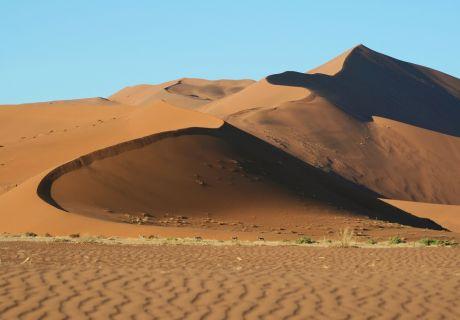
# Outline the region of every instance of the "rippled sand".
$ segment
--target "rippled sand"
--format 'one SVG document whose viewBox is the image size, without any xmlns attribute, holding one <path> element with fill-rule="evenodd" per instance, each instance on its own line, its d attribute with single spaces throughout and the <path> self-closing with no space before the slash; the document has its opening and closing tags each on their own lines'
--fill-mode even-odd
<svg viewBox="0 0 460 320">
<path fill-rule="evenodd" d="M 246 246 L 152 245 L 118 245 L 24 242 L 1 242 L 0 247 L 0 319 L 86 319 L 315 319 L 345 319 L 349 318 L 368 319 L 382 318 L 387 319 L 460 319 L 460 248 L 397 248 L 379 249 Z"/>
</svg>

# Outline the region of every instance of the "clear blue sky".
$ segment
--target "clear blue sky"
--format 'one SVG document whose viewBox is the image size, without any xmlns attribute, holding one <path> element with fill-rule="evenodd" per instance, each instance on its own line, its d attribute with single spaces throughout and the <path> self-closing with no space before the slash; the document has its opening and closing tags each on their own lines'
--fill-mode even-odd
<svg viewBox="0 0 460 320">
<path fill-rule="evenodd" d="M 356 44 L 362 43 L 373 49 L 401 59 L 429 66 L 460 78 L 460 1 L 305 1 L 288 0 L 280 1 L 220 1 L 176 0 L 172 1 L 112 0 L 0 0 L 0 104 L 100 96 L 107 96 L 125 86 L 143 83 L 158 83 L 181 77 L 224 78 L 248 78 L 259 79 L 267 75 L 287 70 L 306 71 L 326 61 Z"/>
</svg>

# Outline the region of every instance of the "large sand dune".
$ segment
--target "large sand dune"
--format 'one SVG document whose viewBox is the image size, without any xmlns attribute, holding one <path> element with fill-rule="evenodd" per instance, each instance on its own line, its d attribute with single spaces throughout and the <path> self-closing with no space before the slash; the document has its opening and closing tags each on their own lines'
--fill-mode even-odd
<svg viewBox="0 0 460 320">
<path fill-rule="evenodd" d="M 262 141 L 228 125 L 216 129 L 189 129 L 154 136 L 107 149 L 101 152 L 78 159 L 55 170 L 43 180 L 39 195 L 54 205 L 67 211 L 119 222 L 135 222 L 164 226 L 181 226 L 210 229 L 254 232 L 292 236 L 292 230 L 296 227 L 304 233 L 313 225 L 321 224 L 322 232 L 337 233 L 346 223 L 346 219 L 357 218 L 370 225 L 377 219 L 424 228 L 441 229 L 436 223 L 412 216 L 380 201 L 371 192 L 348 183 L 338 177 L 326 174 L 308 165 Z"/>
<path fill-rule="evenodd" d="M 382 202 L 378 197 L 449 204 L 459 203 L 460 150 L 459 113 L 460 80 L 430 69 L 402 62 L 359 46 L 306 74 L 291 72 L 270 76 L 260 81 L 182 79 L 154 86 L 146 85 L 125 88 L 107 99 L 99 98 L 5 106 L 0 107 L 0 216 L 3 232 L 36 232 L 58 234 L 78 233 L 131 236 L 154 234 L 166 236 L 197 236 L 227 239 L 233 236 L 250 239 L 261 237 L 277 239 L 295 238 L 305 234 L 319 237 L 336 236 L 338 231 L 348 226 L 364 237 L 383 237 L 403 233 L 414 239 L 423 235 L 448 236 L 442 227 L 459 232 L 455 210 L 445 210 L 441 216 L 427 212 L 427 206 L 407 206 L 400 202 Z"/>
<path fill-rule="evenodd" d="M 460 120 L 460 80 L 435 70 L 397 60 L 371 50 L 363 46 L 358 46 L 309 73 L 289 72 L 270 76 L 249 86 L 235 94 L 203 106 L 200 110 L 217 116 L 245 131 L 249 132 L 324 171 L 332 171 L 349 180 L 365 186 L 384 197 L 405 200 L 450 204 L 460 204 Z"/>
</svg>

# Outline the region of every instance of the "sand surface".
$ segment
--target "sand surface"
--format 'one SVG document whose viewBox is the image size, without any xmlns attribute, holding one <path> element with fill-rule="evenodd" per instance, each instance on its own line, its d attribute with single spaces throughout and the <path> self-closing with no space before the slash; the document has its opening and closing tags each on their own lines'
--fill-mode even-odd
<svg viewBox="0 0 460 320">
<path fill-rule="evenodd" d="M 451 179 L 460 175 L 460 80 L 443 73 L 424 67 L 401 61 L 373 51 L 361 45 L 350 50 L 320 67 L 305 73 L 291 71 L 269 76 L 232 95 L 205 105 L 199 109 L 217 116 L 245 131 L 249 132 L 324 171 L 332 171 L 348 180 L 365 186 L 386 198 L 422 202 L 450 204 L 460 204 L 460 179 Z"/>
<path fill-rule="evenodd" d="M 418 202 L 404 201 L 391 199 L 381 199 L 388 203 L 409 213 L 413 214 L 417 216 L 427 218 L 436 221 L 446 228 L 456 233 L 460 233 L 460 205 L 449 205 L 437 204 Z"/>
<path fill-rule="evenodd" d="M 340 319 L 458 319 L 460 315 L 460 248 L 419 248 L 361 249 L 289 247 L 189 246 L 146 246 L 18 242 L 0 242 L 0 319 L 78 318 L 99 319 Z"/>
<path fill-rule="evenodd" d="M 138 85 L 124 88 L 109 97 L 110 100 L 129 105 L 140 105 L 157 101 L 164 101 L 172 105 L 185 108 L 197 108 L 214 101 L 238 92 L 254 82 L 253 80 L 210 80 L 191 78 L 184 78 L 156 85 Z"/>
</svg>

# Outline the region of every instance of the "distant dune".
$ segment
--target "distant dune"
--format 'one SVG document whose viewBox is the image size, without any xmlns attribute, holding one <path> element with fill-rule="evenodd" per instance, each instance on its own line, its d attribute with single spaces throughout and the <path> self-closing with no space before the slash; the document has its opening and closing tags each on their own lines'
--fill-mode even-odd
<svg viewBox="0 0 460 320">
<path fill-rule="evenodd" d="M 81 233 L 103 235 L 137 236 L 142 233 L 169 236 L 199 236 L 218 239 L 247 238 L 293 239 L 305 235 L 318 237 L 337 236 L 341 228 L 350 227 L 362 238 L 384 238 L 396 234 L 414 238 L 430 235 L 448 237 L 451 231 L 459 232 L 460 170 L 460 80 L 440 72 L 394 59 L 359 45 L 308 73 L 288 72 L 269 76 L 257 82 L 250 80 L 209 80 L 185 78 L 156 85 L 142 85 L 124 88 L 108 98 L 97 98 L 18 105 L 0 106 L 0 232 L 35 232 L 59 234 Z"/>
<path fill-rule="evenodd" d="M 210 102 L 233 94 L 243 89 L 254 82 L 253 80 L 210 80 L 190 78 L 185 78 L 173 81 L 157 85 L 139 85 L 125 88 L 109 97 L 110 100 L 130 105 L 138 105 L 152 102 L 162 100 L 178 107 L 191 108 L 196 108 L 204 105 Z"/>
</svg>

